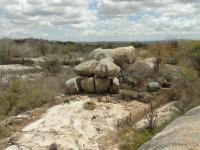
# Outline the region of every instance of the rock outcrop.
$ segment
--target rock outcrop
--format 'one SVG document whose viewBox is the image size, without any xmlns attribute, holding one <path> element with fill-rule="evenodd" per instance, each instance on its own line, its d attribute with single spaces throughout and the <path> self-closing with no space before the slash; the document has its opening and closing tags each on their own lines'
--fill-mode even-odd
<svg viewBox="0 0 200 150">
<path fill-rule="evenodd" d="M 174 101 L 167 103 L 164 105 L 160 107 L 155 110 L 156 114 L 156 122 L 155 126 L 159 128 L 159 127 L 175 118 L 177 116 L 181 113 L 181 110 L 180 109 L 176 107 L 178 102 L 179 101 Z M 135 128 L 141 130 L 145 129 L 149 121 L 148 121 L 147 117 L 144 117 L 143 119 L 136 123 Z"/>
<path fill-rule="evenodd" d="M 117 133 L 119 129 L 117 127 L 118 122 L 130 114 L 130 110 L 132 110 L 131 114 L 134 116 L 140 115 L 143 110 L 147 108 L 147 105 L 134 101 L 129 103 L 125 102 L 119 103 L 106 103 L 97 101 L 96 97 L 80 96 L 72 96 L 74 100 L 69 103 L 67 103 L 54 106 L 48 109 L 46 113 L 40 116 L 39 120 L 29 123 L 21 130 L 20 135 L 16 137 L 12 136 L 16 144 L 6 145 L 9 146 L 3 149 L 8 150 L 31 150 L 49 150 L 53 142 L 57 144 L 59 150 L 93 150 L 108 149 L 113 150 L 115 145 L 113 137 L 117 137 Z M 95 102 L 97 108 L 91 111 L 83 109 L 84 104 L 91 101 Z M 112 99 L 112 97 L 102 97 L 106 99 Z M 116 147 L 117 150 L 117 144 Z"/>
<path fill-rule="evenodd" d="M 119 81 L 116 77 L 119 73 L 121 69 L 121 68 L 114 63 L 112 58 L 105 58 L 97 62 L 96 60 L 90 60 L 82 63 L 75 67 L 74 70 L 77 75 L 82 77 L 80 77 L 71 79 L 70 80 L 66 82 L 66 90 L 68 94 L 78 94 L 82 92 L 89 94 L 93 94 L 110 93 L 117 93 L 119 89 Z"/>
<path fill-rule="evenodd" d="M 95 68 L 97 65 L 97 61 L 95 60 L 90 60 L 85 62 L 84 62 L 74 67 L 74 70 L 77 75 L 82 76 L 92 76 Z"/>
<path fill-rule="evenodd" d="M 148 142 L 141 146 L 138 150 L 199 150 L 200 148 L 200 106 L 197 107 L 191 110 L 181 117 L 178 118 L 167 126 L 166 128 L 154 137 Z"/>
<path fill-rule="evenodd" d="M 66 89 L 69 95 L 70 94 L 78 94 L 80 91 L 80 85 L 81 77 L 76 77 L 74 78 L 73 78 L 67 81 L 66 84 Z"/>
<path fill-rule="evenodd" d="M 121 71 L 120 67 L 115 64 L 112 60 L 108 58 L 103 58 L 105 59 L 100 60 L 97 65 L 95 69 L 94 68 L 94 73 L 96 76 L 97 77 L 113 77 L 117 76 L 118 73 L 119 75 L 120 69 Z"/>
<path fill-rule="evenodd" d="M 136 49 L 132 46 L 127 46 L 129 47 L 121 47 L 113 49 L 104 49 L 100 48 L 96 49 L 89 54 L 89 57 L 94 58 L 92 59 L 100 60 L 104 58 L 113 58 L 114 62 L 119 65 L 120 65 L 120 62 L 125 61 L 129 63 L 131 63 L 135 61 L 137 57 L 137 53 L 138 53 Z"/>
<path fill-rule="evenodd" d="M 138 57 L 135 62 L 134 64 L 130 65 L 129 70 L 131 70 L 133 72 L 133 76 L 139 77 L 148 76 L 154 73 L 155 63 L 154 65 L 155 59 L 154 57 L 150 58 L 144 59 L 140 57 Z"/>
<path fill-rule="evenodd" d="M 95 81 L 93 77 L 87 78 L 88 77 L 84 78 L 81 80 L 81 89 L 82 89 L 84 93 L 91 94 L 95 93 L 96 89 L 95 91 L 95 82 L 93 81 Z"/>
<path fill-rule="evenodd" d="M 105 93 L 109 91 L 110 83 L 110 79 L 106 78 L 95 78 L 95 87 L 97 95 L 99 93 Z"/>
</svg>

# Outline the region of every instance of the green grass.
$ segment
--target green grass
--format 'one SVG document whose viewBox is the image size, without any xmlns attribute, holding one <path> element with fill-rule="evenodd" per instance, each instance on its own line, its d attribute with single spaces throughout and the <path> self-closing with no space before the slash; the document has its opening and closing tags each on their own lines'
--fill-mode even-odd
<svg viewBox="0 0 200 150">
<path fill-rule="evenodd" d="M 151 131 L 147 129 L 142 130 L 130 129 L 125 132 L 121 137 L 122 142 L 120 146 L 120 149 L 123 150 L 136 150 L 145 143 L 152 139 L 153 137 L 154 136 L 167 126 L 171 121 L 168 121 L 164 123 L 158 127 L 156 127 Z"/>
<path fill-rule="evenodd" d="M 148 131 L 146 130 L 144 131 L 130 130 L 128 131 L 123 135 L 122 140 L 123 141 L 121 146 L 120 149 L 123 150 L 135 150 L 141 146 L 143 144 L 151 139 L 153 135 Z"/>
</svg>

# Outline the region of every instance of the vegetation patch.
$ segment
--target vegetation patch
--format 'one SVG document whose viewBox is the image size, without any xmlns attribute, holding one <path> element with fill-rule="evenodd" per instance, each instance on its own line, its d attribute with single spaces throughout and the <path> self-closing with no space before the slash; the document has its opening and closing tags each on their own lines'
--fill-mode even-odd
<svg viewBox="0 0 200 150">
<path fill-rule="evenodd" d="M 122 140 L 120 147 L 121 150 L 136 150 L 145 143 L 152 139 L 156 134 L 160 132 L 168 125 L 170 121 L 165 123 L 164 123 L 158 127 L 153 128 L 153 130 L 147 128 L 142 130 L 132 129 L 127 130 L 122 136 L 121 138 Z"/>
<path fill-rule="evenodd" d="M 86 110 L 93 110 L 97 107 L 96 106 L 95 102 L 89 101 L 85 103 L 84 102 L 83 108 Z"/>
<path fill-rule="evenodd" d="M 61 67 L 62 67 L 60 62 L 58 58 L 54 57 L 50 57 L 50 58 L 45 59 L 45 61 L 42 66 L 43 70 L 47 73 L 53 73 L 53 74 L 61 72 Z"/>
</svg>

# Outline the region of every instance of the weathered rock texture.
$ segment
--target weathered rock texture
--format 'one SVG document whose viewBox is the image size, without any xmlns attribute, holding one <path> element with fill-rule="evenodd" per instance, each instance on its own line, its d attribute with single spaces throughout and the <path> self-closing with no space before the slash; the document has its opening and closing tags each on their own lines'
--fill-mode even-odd
<svg viewBox="0 0 200 150">
<path fill-rule="evenodd" d="M 92 60 L 84 62 L 80 64 L 74 68 L 75 73 L 79 76 L 80 75 L 81 77 L 70 79 L 70 80 L 66 82 L 66 90 L 68 94 L 78 94 L 82 92 L 89 94 L 93 94 L 110 93 L 117 93 L 119 89 L 119 81 L 116 77 L 119 73 L 121 69 L 121 68 L 114 63 L 112 58 L 105 58 L 97 62 L 96 60 Z"/>
<path fill-rule="evenodd" d="M 82 78 L 80 77 L 77 77 L 73 78 L 67 81 L 66 84 L 66 89 L 69 95 L 70 94 L 78 94 L 80 91 L 80 82 Z"/>
<path fill-rule="evenodd" d="M 95 93 L 96 89 L 95 91 L 95 82 L 93 81 L 95 81 L 93 77 L 89 77 L 91 78 L 85 78 L 82 80 L 81 81 L 81 89 L 83 89 L 84 93 L 92 94 Z"/>
<path fill-rule="evenodd" d="M 149 84 L 148 82 L 147 90 L 150 92 L 158 92 L 156 91 L 160 90 L 160 88 L 161 88 L 159 83 L 157 82 L 150 82 Z"/>
<path fill-rule="evenodd" d="M 80 64 L 75 67 L 74 68 L 75 73 L 80 76 L 92 76 L 95 68 L 97 64 L 97 61 L 95 60 L 91 60 L 84 62 Z"/>
<path fill-rule="evenodd" d="M 113 77 L 117 76 L 117 75 L 120 71 L 121 70 L 120 67 L 119 67 L 112 61 L 110 60 L 112 59 L 106 58 L 103 59 L 98 62 L 98 64 L 94 70 L 94 74 L 98 77 Z"/>
<path fill-rule="evenodd" d="M 175 118 L 179 114 L 181 113 L 181 110 L 176 107 L 176 106 L 178 102 L 179 101 L 174 101 L 170 102 L 164 105 L 159 108 L 158 108 L 155 110 L 157 115 L 156 119 L 157 123 L 156 122 L 156 127 L 159 127 Z M 137 123 L 136 124 L 136 129 L 145 129 L 147 124 L 148 124 L 148 119 L 145 117 Z"/>
<path fill-rule="evenodd" d="M 119 81 L 119 79 L 115 77 L 115 79 L 114 77 L 111 81 L 110 93 L 118 93 L 120 84 Z"/>
<path fill-rule="evenodd" d="M 130 65 L 128 69 L 132 71 L 130 72 L 132 72 L 134 77 L 138 77 L 140 78 L 146 76 L 152 75 L 154 73 L 155 63 L 154 65 L 155 59 L 154 57 L 145 59 L 138 57 L 135 62 L 134 64 Z"/>
<path fill-rule="evenodd" d="M 200 150 L 200 106 L 199 106 L 195 108 L 186 113 L 184 116 L 178 118 L 167 126 L 163 131 L 158 134 L 151 140 L 139 148 L 139 150 Z"/>
<path fill-rule="evenodd" d="M 126 60 L 130 63 L 134 62 L 136 60 L 137 56 L 137 51 L 133 46 L 129 46 L 127 47 L 121 47 L 113 49 L 104 49 L 100 48 L 96 49 L 89 54 L 90 57 L 97 60 L 100 60 L 104 58 L 113 58 L 115 63 L 119 65 L 121 64 L 119 63 L 125 60 Z"/>
<path fill-rule="evenodd" d="M 69 149 L 78 150 L 93 150 L 108 149 L 112 150 L 115 149 L 113 142 L 113 136 L 115 136 L 118 131 L 117 125 L 118 121 L 124 118 L 130 114 L 130 111 L 132 111 L 132 115 L 137 116 L 147 108 L 147 105 L 135 101 L 128 103 L 128 102 L 116 104 L 110 103 L 106 103 L 95 101 L 95 99 L 89 98 L 86 96 L 75 97 L 77 101 L 72 102 L 69 104 L 63 104 L 55 106 L 51 108 L 38 120 L 26 126 L 18 138 L 16 138 L 16 143 L 20 143 L 20 146 L 16 145 L 8 145 L 10 146 L 4 149 L 9 150 L 31 150 L 48 150 L 51 144 L 55 143 L 59 146 L 58 150 L 71 150 Z M 89 111 L 84 109 L 83 106 L 85 103 L 90 101 L 94 101 L 96 105 L 96 109 Z"/>
<path fill-rule="evenodd" d="M 109 91 L 110 83 L 110 79 L 106 78 L 95 78 L 95 87 L 97 95 L 99 93 L 107 93 Z"/>
</svg>

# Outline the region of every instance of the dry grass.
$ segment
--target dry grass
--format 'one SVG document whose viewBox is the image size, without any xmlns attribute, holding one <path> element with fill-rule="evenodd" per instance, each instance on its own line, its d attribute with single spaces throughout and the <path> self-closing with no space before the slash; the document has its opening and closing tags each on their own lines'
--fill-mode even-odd
<svg viewBox="0 0 200 150">
<path fill-rule="evenodd" d="M 93 110 L 97 107 L 96 106 L 95 102 L 90 101 L 85 103 L 84 102 L 83 108 L 86 110 Z"/>
<path fill-rule="evenodd" d="M 1 119 L 2 119 L 7 116 L 17 115 L 18 114 L 34 108 L 40 107 L 45 104 L 50 103 L 50 104 L 54 103 L 54 98 L 61 93 L 65 93 L 65 81 L 73 76 L 73 73 L 63 71 L 63 72 L 59 73 L 55 75 L 47 76 L 45 76 L 40 79 L 33 81 L 28 81 L 19 79 L 11 80 L 7 87 L 4 88 L 0 95 L 0 104 L 1 102 L 0 109 L 0 115 Z"/>
</svg>

